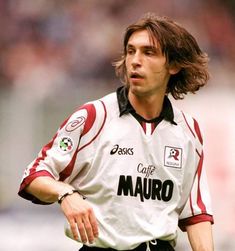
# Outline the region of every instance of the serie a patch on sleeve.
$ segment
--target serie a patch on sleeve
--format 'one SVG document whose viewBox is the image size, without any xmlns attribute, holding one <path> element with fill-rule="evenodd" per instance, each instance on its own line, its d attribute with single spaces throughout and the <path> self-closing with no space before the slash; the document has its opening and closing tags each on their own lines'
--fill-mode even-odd
<svg viewBox="0 0 235 251">
<path fill-rule="evenodd" d="M 69 152 L 73 150 L 74 145 L 73 141 L 70 137 L 66 136 L 62 137 L 59 140 L 59 142 L 58 147 L 61 152 Z"/>
</svg>

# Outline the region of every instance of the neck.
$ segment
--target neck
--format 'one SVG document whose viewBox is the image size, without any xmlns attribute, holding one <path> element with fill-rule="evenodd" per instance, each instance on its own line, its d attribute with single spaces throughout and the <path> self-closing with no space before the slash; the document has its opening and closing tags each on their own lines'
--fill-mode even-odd
<svg viewBox="0 0 235 251">
<path fill-rule="evenodd" d="M 136 113 L 147 120 L 150 120 L 159 117 L 162 110 L 164 98 L 165 95 L 156 94 L 153 96 L 144 97 L 140 96 L 137 96 L 130 92 L 129 91 L 128 96 L 129 100 L 134 109 L 135 109 Z"/>
</svg>

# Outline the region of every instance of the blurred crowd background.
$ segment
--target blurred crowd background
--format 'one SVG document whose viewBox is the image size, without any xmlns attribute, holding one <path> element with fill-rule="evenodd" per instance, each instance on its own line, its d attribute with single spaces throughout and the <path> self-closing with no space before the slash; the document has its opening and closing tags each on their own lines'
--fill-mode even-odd
<svg viewBox="0 0 235 251">
<path fill-rule="evenodd" d="M 63 236 L 63 217 L 57 205 L 43 207 L 34 205 L 19 198 L 17 192 L 23 172 L 27 164 L 32 161 L 42 146 L 49 141 L 63 120 L 80 105 L 115 90 L 120 84 L 111 63 L 119 57 L 122 47 L 122 38 L 126 26 L 135 21 L 145 13 L 150 12 L 171 17 L 190 31 L 197 39 L 202 49 L 209 54 L 211 78 L 207 86 L 195 95 L 189 95 L 182 101 L 172 101 L 181 108 L 196 117 L 202 127 L 205 145 L 205 161 L 212 197 L 215 221 L 214 234 L 216 250 L 225 251 L 235 250 L 235 188 L 234 184 L 235 176 L 235 82 L 235 0 L 229 0 L 126 0 L 0 0 L 0 137 L 2 144 L 0 156 L 0 234 L 1 238 L 0 251 L 50 250 L 67 251 L 78 250 L 77 244 Z M 185 234 L 179 232 L 178 251 L 190 250 Z"/>
</svg>

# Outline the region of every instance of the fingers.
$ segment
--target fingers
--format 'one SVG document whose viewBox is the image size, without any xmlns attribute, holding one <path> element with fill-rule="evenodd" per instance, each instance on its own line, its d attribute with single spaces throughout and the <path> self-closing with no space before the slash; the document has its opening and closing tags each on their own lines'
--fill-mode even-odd
<svg viewBox="0 0 235 251">
<path fill-rule="evenodd" d="M 90 218 L 85 216 L 83 219 L 83 224 L 78 224 L 78 228 L 82 242 L 87 242 L 87 237 L 89 242 L 89 243 L 93 243 L 93 242 L 95 238 L 96 237 L 94 232 L 93 231 L 92 223 L 90 222 Z"/>
<path fill-rule="evenodd" d="M 89 241 L 91 244 L 93 241 L 92 236 L 90 232 L 88 234 L 89 229 L 86 229 L 86 227 L 84 223 L 80 222 L 78 222 L 77 225 L 78 230 L 80 235 L 81 241 L 84 243 L 88 242 L 87 241 L 87 236 L 89 236 L 88 238 L 90 238 Z"/>
<path fill-rule="evenodd" d="M 93 243 L 96 237 L 98 237 L 98 228 L 96 220 L 94 216 L 93 212 L 88 215 L 89 214 L 85 214 L 81 217 L 77 217 L 76 220 L 76 221 L 72 227 L 71 225 L 71 229 L 74 234 L 74 237 L 78 238 L 77 233 L 78 231 L 82 242 L 85 243 L 88 241 L 90 242 L 88 243 Z M 74 226 L 75 224 L 75 228 Z"/>
<path fill-rule="evenodd" d="M 74 239 L 78 240 L 80 234 L 80 238 L 83 243 L 85 243 L 89 241 L 89 243 L 93 243 L 96 237 L 97 239 L 98 235 L 98 226 L 96 218 L 92 209 L 86 202 L 79 204 L 83 204 L 83 206 L 71 211 L 66 213 L 66 216 L 69 222 L 70 226 Z"/>
<path fill-rule="evenodd" d="M 77 224 L 74 219 L 69 219 L 68 217 L 68 219 L 70 226 L 71 232 L 72 230 L 73 238 L 76 240 L 80 239 L 79 238 L 77 226 Z"/>
<path fill-rule="evenodd" d="M 92 212 L 90 215 L 90 221 L 93 233 L 95 238 L 97 238 L 99 233 L 98 230 L 98 226 L 96 218 L 93 212 L 93 209 Z"/>
</svg>

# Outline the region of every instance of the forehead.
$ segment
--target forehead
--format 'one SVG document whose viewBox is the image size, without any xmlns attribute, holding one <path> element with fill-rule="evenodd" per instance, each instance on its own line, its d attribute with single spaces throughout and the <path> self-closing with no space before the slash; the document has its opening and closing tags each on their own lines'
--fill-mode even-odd
<svg viewBox="0 0 235 251">
<path fill-rule="evenodd" d="M 151 46 L 158 47 L 159 45 L 159 44 L 156 38 L 151 35 L 147 30 L 139 30 L 134 32 L 133 32 L 130 37 L 128 41 L 127 45 L 140 46 Z"/>
</svg>

